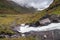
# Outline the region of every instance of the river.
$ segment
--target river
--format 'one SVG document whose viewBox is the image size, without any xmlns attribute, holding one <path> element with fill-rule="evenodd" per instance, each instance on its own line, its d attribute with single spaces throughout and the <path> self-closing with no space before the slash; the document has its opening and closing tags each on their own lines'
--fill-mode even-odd
<svg viewBox="0 0 60 40">
<path fill-rule="evenodd" d="M 34 27 L 28 25 L 22 24 L 20 25 L 22 26 L 20 26 L 15 29 L 19 32 L 23 33 L 33 31 L 48 31 L 58 29 L 60 29 L 60 23 L 52 23 L 46 26 L 42 26 Z"/>
</svg>

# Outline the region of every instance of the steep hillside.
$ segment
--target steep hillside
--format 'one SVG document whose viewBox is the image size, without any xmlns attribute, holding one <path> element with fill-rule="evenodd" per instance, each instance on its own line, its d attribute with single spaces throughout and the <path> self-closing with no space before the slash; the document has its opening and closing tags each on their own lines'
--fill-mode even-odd
<svg viewBox="0 0 60 40">
<path fill-rule="evenodd" d="M 60 0 L 54 0 L 53 4 L 47 9 L 42 11 L 37 12 L 31 8 L 31 9 L 28 9 L 24 7 L 24 8 L 12 2 L 9 2 L 5 0 L 0 0 L 0 26 L 1 28 L 0 28 L 0 33 L 1 31 L 4 31 L 4 32 L 11 32 L 9 28 L 10 28 L 11 25 L 14 26 L 22 23 L 32 23 L 32 22 L 35 22 L 46 14 L 60 14 Z M 5 29 L 2 28 L 5 27 Z M 6 31 L 4 31 L 6 29 Z M 2 27 L 2 26 L 4 26 Z M 57 5 L 57 6 L 56 5 Z M 7 28 L 7 29 L 6 28 Z"/>
<path fill-rule="evenodd" d="M 22 7 L 19 5 L 11 1 L 2 0 L 0 1 L 1 7 L 0 8 L 3 9 L 5 8 L 5 10 L 8 9 L 9 10 L 10 8 L 10 12 L 12 9 L 14 12 L 21 13 L 26 13 L 24 12 L 28 13 L 31 12 L 29 13 L 34 12 L 34 9 L 33 8 L 27 9 L 26 7 Z M 10 14 L 12 14 L 11 12 Z"/>
<path fill-rule="evenodd" d="M 42 11 L 36 12 L 34 9 L 30 8 L 32 9 L 28 9 L 24 7 L 24 8 L 12 2 L 9 2 L 5 0 L 0 0 L 0 34 L 1 32 L 6 33 L 10 33 L 14 34 L 14 33 L 11 29 L 10 30 L 11 26 L 15 26 L 20 24 L 23 23 L 30 23 L 35 22 L 46 14 L 56 14 L 60 15 L 60 0 L 54 0 L 53 4 L 47 9 Z M 21 40 L 36 40 L 32 37 L 28 37 L 30 38 L 19 38 L 15 39 L 17 38 L 12 38 L 11 40 L 18 40 L 16 39 Z M 3 40 L 9 40 L 11 39 L 5 38 L 7 39 L 0 39 Z"/>
<path fill-rule="evenodd" d="M 42 16 L 43 14 L 40 14 L 40 13 L 44 13 L 44 11 L 43 12 L 33 12 L 33 10 L 32 9 L 23 8 L 16 4 L 13 4 L 13 3 L 3 0 L 0 1 L 1 6 L 0 6 L 0 16 L 1 16 L 1 18 L 2 18 L 1 20 L 1 23 L 6 24 L 10 23 L 10 21 L 15 21 L 17 18 L 19 23 L 20 22 L 20 23 L 30 23 L 30 22 L 33 22 L 40 18 L 41 15 Z M 2 18 L 3 16 L 4 18 Z M 12 19 L 10 20 L 10 19 Z M 28 19 L 26 20 L 26 19 Z M 29 11 L 30 10 L 30 11 Z M 38 15 L 39 14 L 39 15 Z M 3 19 L 3 20 L 2 19 Z M 6 19 L 6 20 L 5 20 Z M 8 20 L 9 20 L 9 21 Z M 7 21 L 7 22 L 6 21 Z"/>
<path fill-rule="evenodd" d="M 53 4 L 47 9 L 47 12 L 53 14 L 60 14 L 60 7 L 59 9 L 60 5 L 60 1 L 58 0 L 54 0 Z"/>
</svg>

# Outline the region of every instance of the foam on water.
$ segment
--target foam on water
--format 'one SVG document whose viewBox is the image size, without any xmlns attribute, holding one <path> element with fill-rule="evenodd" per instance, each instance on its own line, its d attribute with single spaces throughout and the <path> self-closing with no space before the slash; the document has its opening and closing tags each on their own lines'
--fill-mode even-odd
<svg viewBox="0 0 60 40">
<path fill-rule="evenodd" d="M 10 0 L 8 1 L 12 1 L 23 7 L 27 7 L 28 8 L 32 7 L 38 10 L 43 10 L 49 7 L 51 3 L 52 5 L 53 1 L 54 0 Z"/>
<path fill-rule="evenodd" d="M 46 26 L 42 26 L 36 27 L 29 27 L 29 25 L 22 25 L 17 28 L 17 31 L 23 33 L 33 31 L 47 31 L 56 29 L 60 29 L 60 23 L 52 23 Z"/>
</svg>

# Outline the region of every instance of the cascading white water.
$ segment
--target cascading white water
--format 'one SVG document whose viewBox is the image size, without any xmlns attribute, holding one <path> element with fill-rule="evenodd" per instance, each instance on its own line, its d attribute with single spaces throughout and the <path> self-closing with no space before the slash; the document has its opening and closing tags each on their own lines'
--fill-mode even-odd
<svg viewBox="0 0 60 40">
<path fill-rule="evenodd" d="M 28 8 L 32 7 L 38 10 L 43 10 L 49 7 L 50 5 L 51 4 L 52 4 L 54 0 L 10 0 L 8 1 L 12 1 L 18 4 L 19 5 L 24 7 L 24 6 Z M 24 25 L 24 24 L 16 28 L 17 31 L 23 33 L 33 31 L 47 31 L 56 29 L 60 29 L 60 23 L 52 23 L 46 26 L 33 27 L 29 27 L 29 25 Z"/>
<path fill-rule="evenodd" d="M 32 7 L 38 10 L 40 10 L 40 11 L 45 9 L 49 7 L 51 3 L 52 5 L 53 1 L 54 0 L 10 0 L 8 1 L 12 1 L 23 7 L 27 7 L 28 8 Z"/>
<path fill-rule="evenodd" d="M 60 23 L 52 23 L 46 26 L 42 26 L 36 27 L 29 27 L 29 25 L 24 25 L 24 24 L 16 28 L 17 31 L 23 33 L 33 31 L 48 31 L 56 29 L 60 29 Z"/>
</svg>

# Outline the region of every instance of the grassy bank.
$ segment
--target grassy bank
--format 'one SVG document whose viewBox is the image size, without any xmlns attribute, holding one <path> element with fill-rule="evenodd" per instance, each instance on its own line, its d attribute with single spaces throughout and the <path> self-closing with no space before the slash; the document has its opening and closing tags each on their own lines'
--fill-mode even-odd
<svg viewBox="0 0 60 40">
<path fill-rule="evenodd" d="M 28 12 L 24 12 L 24 10 L 26 10 L 26 9 L 21 9 L 21 8 L 20 9 L 17 7 L 10 6 L 10 4 L 8 4 L 8 2 L 4 0 L 0 0 L 0 34 L 2 31 L 6 33 L 8 32 L 8 33 L 14 33 L 10 28 L 12 24 L 12 26 L 18 25 L 18 24 L 22 24 L 22 23 L 32 23 L 32 22 L 36 22 L 38 20 L 42 17 L 47 13 L 47 14 L 57 14 L 60 15 L 60 6 L 54 7 L 53 6 L 55 6 L 55 5 L 60 4 L 60 0 L 55 0 L 54 3 L 49 7 L 49 8 L 40 12 L 30 12 L 28 11 Z M 8 39 L 7 37 L 6 39 L 0 39 L 0 40 L 34 40 L 33 38 L 18 38 L 16 39 L 14 38 L 14 39 Z M 51 9 L 49 9 L 50 7 Z M 21 12 L 21 11 L 23 11 Z M 53 8 L 52 7 L 53 7 Z M 48 11 L 47 11 L 48 10 Z"/>
</svg>

